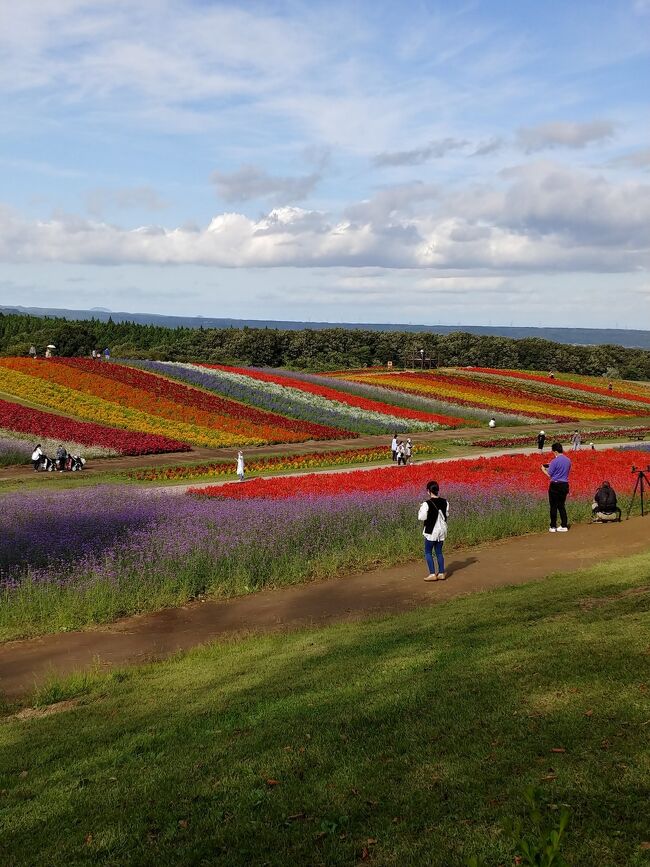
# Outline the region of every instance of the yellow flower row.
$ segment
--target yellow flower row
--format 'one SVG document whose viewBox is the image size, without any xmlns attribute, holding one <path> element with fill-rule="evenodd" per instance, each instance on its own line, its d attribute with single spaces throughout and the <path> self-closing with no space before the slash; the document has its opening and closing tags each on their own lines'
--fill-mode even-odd
<svg viewBox="0 0 650 867">
<path fill-rule="evenodd" d="M 443 376 L 430 382 L 420 379 L 402 377 L 398 374 L 359 374 L 344 378 L 367 383 L 447 401 L 451 403 L 459 402 L 482 406 L 491 410 L 514 414 L 521 412 L 531 416 L 548 417 L 558 414 L 571 419 L 589 421 L 620 413 L 608 413 L 607 409 L 568 406 L 562 407 L 552 406 L 543 399 L 535 399 L 522 394 L 514 395 L 501 394 L 488 388 L 481 388 L 479 384 L 474 385 L 468 382 L 467 386 L 444 382 Z"/>
<path fill-rule="evenodd" d="M 156 417 L 138 410 L 116 405 L 100 398 L 83 394 L 66 387 L 19 373 L 0 366 L 0 391 L 46 408 L 53 409 L 68 416 L 138 432 L 162 435 L 198 446 L 213 447 L 236 445 L 254 445 L 263 444 L 264 440 L 239 436 L 235 434 Z"/>
</svg>

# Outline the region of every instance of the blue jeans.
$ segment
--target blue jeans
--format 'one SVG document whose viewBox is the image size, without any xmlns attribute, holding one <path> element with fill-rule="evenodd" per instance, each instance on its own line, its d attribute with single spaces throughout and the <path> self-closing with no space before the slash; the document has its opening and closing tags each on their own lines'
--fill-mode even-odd
<svg viewBox="0 0 650 867">
<path fill-rule="evenodd" d="M 445 568 L 443 553 L 443 541 L 431 541 L 425 538 L 424 543 L 424 547 L 425 559 L 429 569 L 429 573 L 433 575 L 437 571 L 444 574 Z M 438 570 L 436 570 L 432 553 L 432 551 L 435 552 L 435 557 L 438 564 Z"/>
</svg>

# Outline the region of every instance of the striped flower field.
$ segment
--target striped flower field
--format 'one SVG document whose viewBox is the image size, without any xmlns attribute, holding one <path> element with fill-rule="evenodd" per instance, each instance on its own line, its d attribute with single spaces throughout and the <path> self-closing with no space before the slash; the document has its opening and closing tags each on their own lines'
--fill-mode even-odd
<svg viewBox="0 0 650 867">
<path fill-rule="evenodd" d="M 364 435 L 407 434 L 482 425 L 493 415 L 500 426 L 534 422 L 568 422 L 581 426 L 608 419 L 630 426 L 631 420 L 650 416 L 650 388 L 638 383 L 605 382 L 601 379 L 486 368 L 458 368 L 416 372 L 373 369 L 343 371 L 328 375 L 212 364 L 151 361 L 105 362 L 81 358 L 33 359 L 0 357 L 0 428 L 17 434 L 54 439 L 124 455 L 185 451 L 193 447 L 218 448 L 350 439 Z"/>
<path fill-rule="evenodd" d="M 524 418 L 560 422 L 588 422 L 606 418 L 617 419 L 650 416 L 650 390 L 642 391 L 637 387 L 631 390 L 625 388 L 626 384 L 617 383 L 617 387 L 610 390 L 601 378 L 579 382 L 556 376 L 486 368 L 454 368 L 417 372 L 393 372 L 385 370 L 363 370 L 337 373 L 337 377 L 343 381 L 381 387 L 398 393 L 443 399 L 451 405 L 515 414 Z"/>
</svg>

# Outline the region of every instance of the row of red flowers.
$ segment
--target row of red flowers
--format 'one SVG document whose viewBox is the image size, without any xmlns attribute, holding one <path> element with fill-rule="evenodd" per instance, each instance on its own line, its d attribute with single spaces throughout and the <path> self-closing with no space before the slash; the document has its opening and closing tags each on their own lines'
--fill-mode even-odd
<svg viewBox="0 0 650 867">
<path fill-rule="evenodd" d="M 585 441 L 599 438 L 612 439 L 636 438 L 643 437 L 650 432 L 650 427 L 630 427 L 583 431 L 581 438 Z M 473 440 L 470 445 L 482 448 L 501 447 L 506 447 L 520 445 L 530 445 L 536 441 L 536 434 Z M 547 438 L 548 442 L 560 441 L 571 436 L 571 431 L 555 431 Z"/>
<path fill-rule="evenodd" d="M 317 438 L 328 438 L 341 435 L 338 430 L 314 423 L 288 418 L 279 414 L 256 408 L 149 372 L 115 363 L 99 364 L 90 359 L 76 358 L 63 358 L 56 361 L 80 371 L 114 381 L 184 407 L 188 407 L 210 413 L 267 426 L 272 426 Z"/>
<path fill-rule="evenodd" d="M 396 490 L 413 488 L 424 491 L 428 479 L 438 478 L 443 496 L 445 485 L 467 485 L 474 488 L 477 496 L 487 496 L 490 492 L 501 493 L 529 491 L 543 498 L 549 481 L 541 471 L 541 457 L 535 454 L 463 459 L 433 464 L 415 465 L 398 470 L 392 467 L 336 473 L 309 474 L 295 477 L 256 478 L 254 491 L 245 484 L 234 483 L 190 492 L 219 498 L 240 499 L 259 498 L 275 500 L 296 497 L 316 497 L 326 495 L 386 494 Z M 572 495 L 591 496 L 605 478 L 621 493 L 629 492 L 633 481 L 631 467 L 635 462 L 645 464 L 648 460 L 648 452 L 596 451 L 587 450 L 570 455 L 573 467 L 570 479 Z M 550 454 L 543 460 L 550 460 Z"/>
<path fill-rule="evenodd" d="M 531 381 L 557 386 L 568 389 L 601 395 L 611 398 L 623 399 L 639 403 L 650 403 L 650 397 L 622 391 L 618 389 L 611 389 L 586 383 L 563 379 L 559 376 L 552 376 L 508 369 L 500 369 L 476 367 L 464 368 L 473 372 Z"/>
<path fill-rule="evenodd" d="M 190 451 L 190 445 L 158 435 L 138 433 L 113 428 L 94 423 L 77 421 L 56 414 L 30 408 L 16 403 L 0 400 L 0 426 L 18 433 L 29 434 L 36 438 L 43 437 L 58 439 L 64 442 L 73 442 L 89 446 L 101 446 L 115 450 L 124 455 L 141 455 Z"/>
<path fill-rule="evenodd" d="M 248 376 L 259 381 L 271 383 L 291 388 L 361 409 L 391 415 L 399 418 L 422 421 L 447 426 L 456 427 L 469 423 L 465 419 L 397 406 L 366 398 L 325 386 L 300 380 L 287 374 L 273 374 L 260 370 L 222 365 L 203 364 L 205 367 Z"/>
<path fill-rule="evenodd" d="M 438 382 L 442 385 L 448 384 L 467 388 L 469 383 L 473 389 L 483 389 L 489 394 L 497 394 L 514 398 L 520 398 L 527 395 L 523 392 L 521 387 L 502 385 L 497 383 L 469 380 L 466 376 L 453 374 L 441 371 L 434 374 L 424 373 L 405 373 L 400 375 L 407 381 L 422 381 L 428 384 L 434 384 Z M 590 404 L 549 395 L 543 395 L 543 402 L 551 407 L 568 408 L 586 411 L 591 411 L 595 408 Z M 607 414 L 613 416 L 632 416 L 639 413 L 631 409 L 608 408 Z M 523 412 L 517 408 L 516 413 L 538 416 L 540 413 Z M 562 421 L 571 420 L 565 417 L 561 419 L 557 418 Z M 455 396 L 453 402 L 460 402 Z"/>
</svg>

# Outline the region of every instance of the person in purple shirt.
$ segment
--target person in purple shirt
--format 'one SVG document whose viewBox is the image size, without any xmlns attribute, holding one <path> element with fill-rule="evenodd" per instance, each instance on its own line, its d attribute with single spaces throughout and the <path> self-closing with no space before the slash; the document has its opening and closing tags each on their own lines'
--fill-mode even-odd
<svg viewBox="0 0 650 867">
<path fill-rule="evenodd" d="M 571 469 L 571 460 L 563 452 L 563 447 L 559 442 L 555 442 L 551 445 L 554 457 L 549 464 L 542 465 L 542 471 L 551 479 L 548 490 L 550 513 L 550 525 L 549 532 L 568 532 L 568 522 L 565 504 L 569 491 L 569 477 Z M 557 528 L 557 519 L 559 511 L 561 526 Z"/>
</svg>

